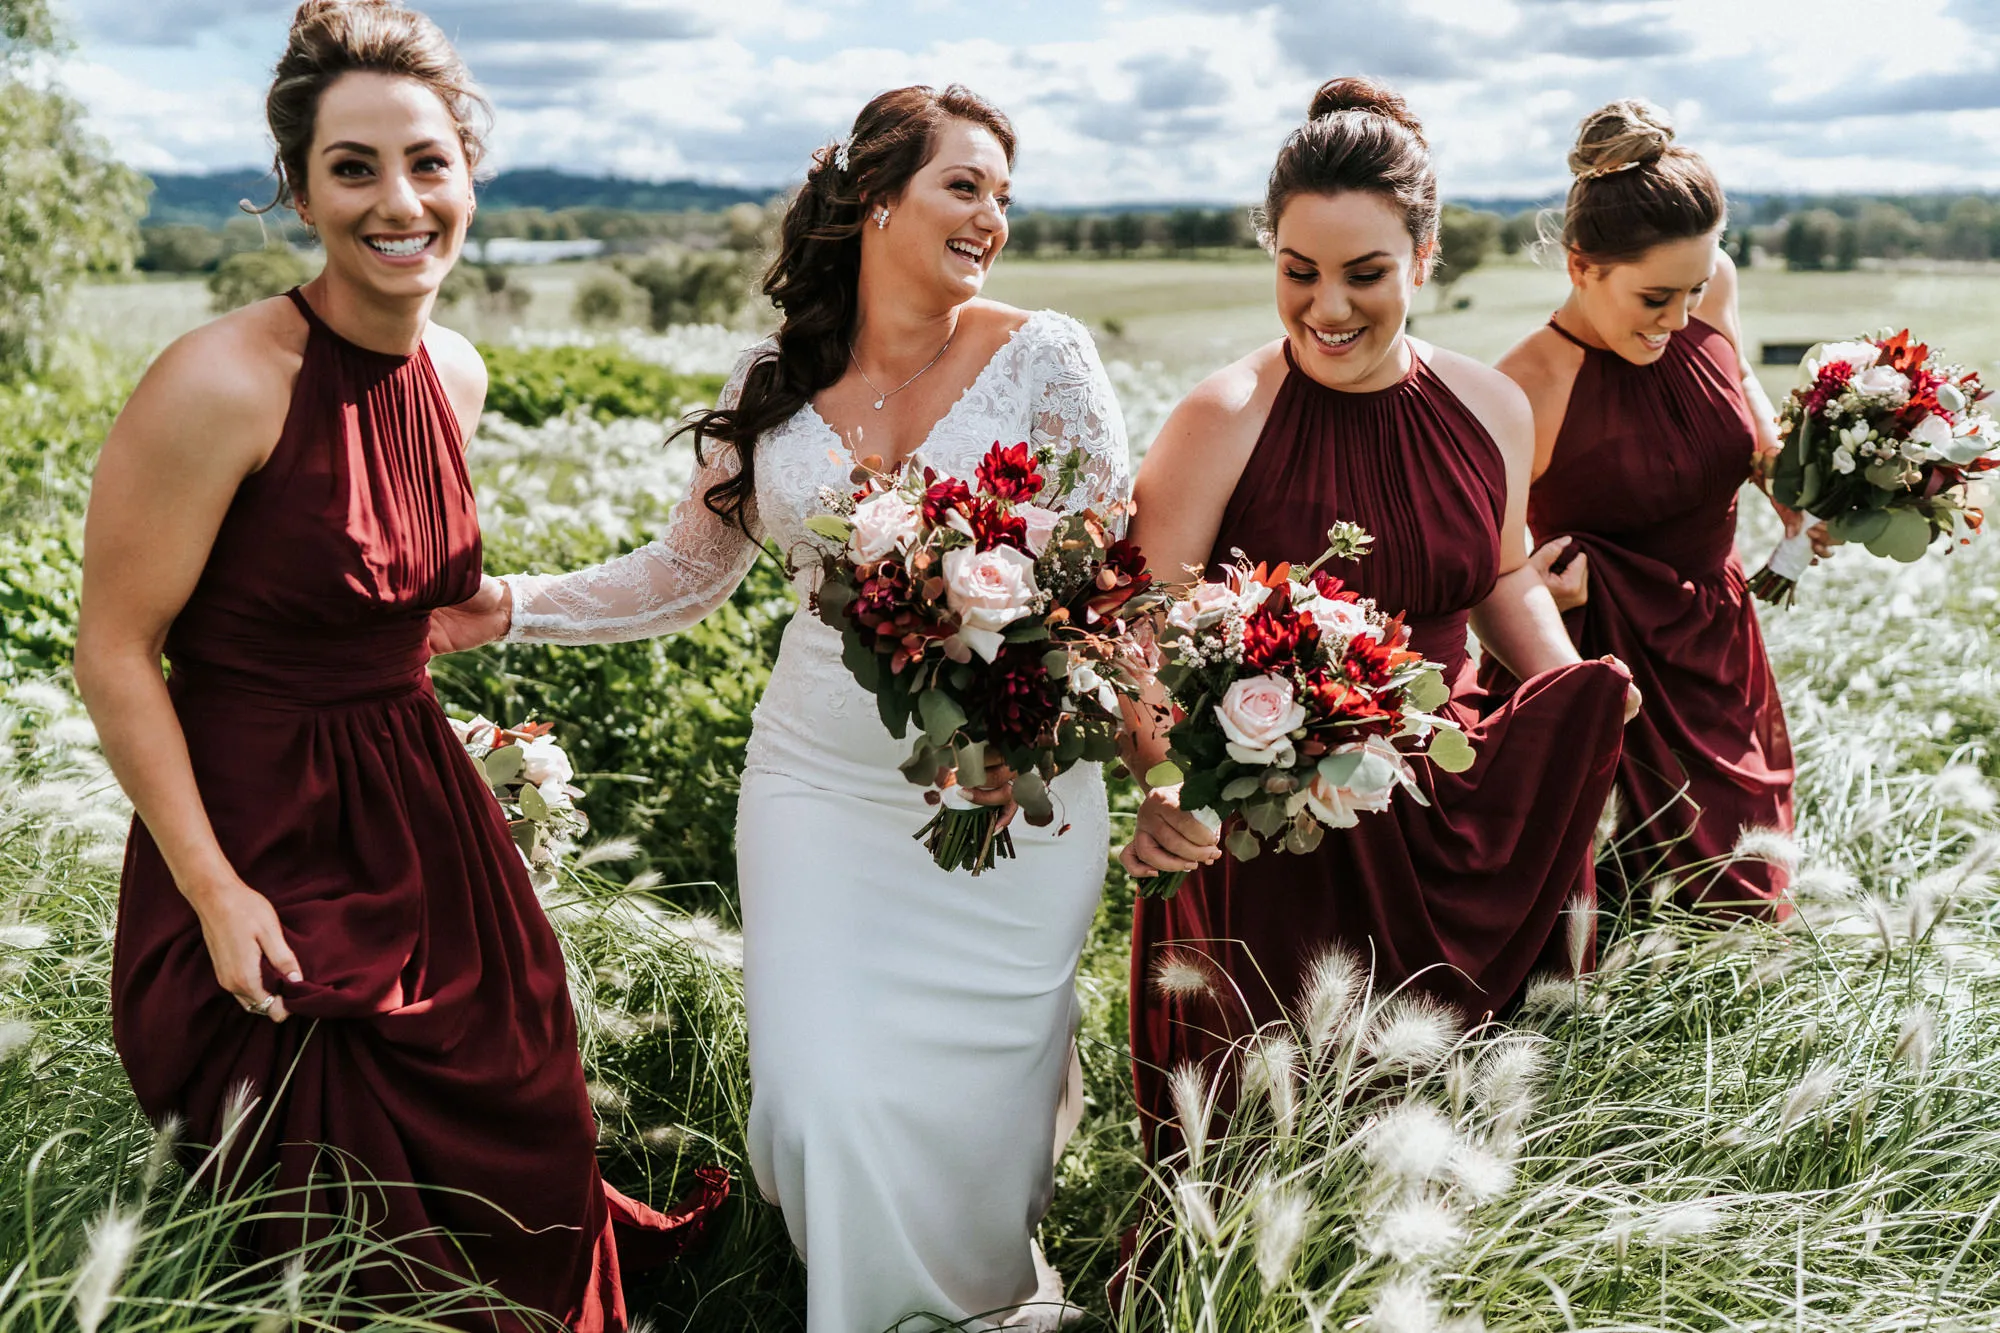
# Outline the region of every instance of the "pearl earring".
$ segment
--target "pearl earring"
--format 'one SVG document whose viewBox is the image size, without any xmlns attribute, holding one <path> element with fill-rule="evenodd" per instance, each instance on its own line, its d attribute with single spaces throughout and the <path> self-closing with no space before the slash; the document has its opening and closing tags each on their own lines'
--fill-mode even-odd
<svg viewBox="0 0 2000 1333">
<path fill-rule="evenodd" d="M 878 230 L 885 229 L 890 215 L 887 207 L 879 207 L 874 214 L 874 219 Z"/>
</svg>

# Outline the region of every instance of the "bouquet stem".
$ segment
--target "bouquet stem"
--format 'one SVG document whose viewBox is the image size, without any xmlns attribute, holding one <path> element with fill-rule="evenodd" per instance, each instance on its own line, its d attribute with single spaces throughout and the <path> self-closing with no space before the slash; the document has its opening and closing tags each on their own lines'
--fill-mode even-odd
<svg viewBox="0 0 2000 1333">
<path fill-rule="evenodd" d="M 1133 881 L 1137 891 L 1142 897 L 1165 900 L 1174 897 L 1191 872 L 1183 871 L 1169 871 Z"/>
<path fill-rule="evenodd" d="M 975 876 L 994 867 L 998 859 L 1012 859 L 1015 854 L 1011 832 L 998 826 L 1004 812 L 1001 808 L 975 805 L 959 806 L 947 801 L 914 838 L 924 842 L 939 867 L 948 871 L 963 869 Z"/>
<path fill-rule="evenodd" d="M 1794 604 L 1797 582 L 1813 561 L 1813 553 L 1809 532 L 1820 520 L 1810 513 L 1802 514 L 1804 522 L 1799 532 L 1784 538 L 1763 567 L 1747 581 L 1750 591 L 1764 602 L 1789 607 Z"/>
</svg>

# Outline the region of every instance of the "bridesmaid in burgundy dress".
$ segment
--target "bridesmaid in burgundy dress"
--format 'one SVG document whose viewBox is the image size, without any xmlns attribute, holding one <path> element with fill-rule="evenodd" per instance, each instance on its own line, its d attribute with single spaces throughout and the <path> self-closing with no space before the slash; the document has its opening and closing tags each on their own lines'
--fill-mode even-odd
<svg viewBox="0 0 2000 1333">
<path fill-rule="evenodd" d="M 1646 702 L 1627 732 L 1616 784 L 1621 800 L 1617 862 L 1624 890 L 1664 875 L 1678 883 L 1682 904 L 1729 913 L 1783 914 L 1787 869 L 1768 860 L 1729 859 L 1743 827 L 1792 828 L 1792 756 L 1779 697 L 1734 542 L 1738 490 L 1778 448 L 1773 410 L 1742 354 L 1734 267 L 1718 245 L 1725 195 L 1701 156 L 1677 144 L 1665 113 L 1643 102 L 1621 100 L 1586 117 L 1569 163 L 1577 178 L 1568 196 L 1563 237 L 1573 289 L 1562 310 L 1497 364 L 1526 391 L 1535 416 L 1537 477 L 1529 499 L 1529 525 L 1542 547 L 1535 555 L 1582 654 L 1615 654 L 1630 666 Z M 1498 695 L 1513 691 L 1516 681 L 1499 662 L 1487 662 L 1481 680 Z M 1780 508 L 1790 528 L 1801 519 Z"/>
<path fill-rule="evenodd" d="M 431 610 L 467 598 L 480 586 L 480 537 L 461 449 L 484 400 L 485 370 L 469 343 L 428 322 L 438 286 L 458 254 L 470 213 L 476 91 L 430 21 L 389 4 L 318 0 L 301 8 L 270 101 L 283 181 L 326 247 L 326 271 L 307 288 L 230 314 L 178 340 L 147 373 L 106 442 L 92 493 L 76 673 L 114 770 L 137 809 L 121 890 L 112 997 L 115 1039 L 142 1107 L 155 1120 L 180 1117 L 192 1149 L 225 1141 L 241 1087 L 254 1100 L 220 1179 L 291 1189 L 283 1210 L 317 1217 L 266 1220 L 245 1241 L 269 1256 L 325 1233 L 330 1215 L 364 1209 L 410 1261 L 401 1273 L 371 1265 L 358 1285 L 388 1303 L 459 1272 L 580 1331 L 625 1327 L 614 1226 L 631 1259 L 666 1255 L 693 1236 L 727 1182 L 711 1177 L 695 1202 L 667 1217 L 621 1196 L 601 1182 L 563 959 L 496 806 L 441 712 L 426 675 Z M 462 1315 L 480 1329 L 527 1327 L 502 1311 Z M 389 1185 L 346 1190 L 344 1175 Z"/>
<path fill-rule="evenodd" d="M 1564 908 L 1592 896 L 1591 836 L 1609 792 L 1631 696 L 1628 674 L 1613 662 L 1581 662 L 1528 555 L 1524 515 L 1532 442 L 1529 409 L 1515 385 L 1466 357 L 1415 342 L 1403 331 L 1409 303 L 1434 254 L 1438 195 L 1421 129 L 1400 98 L 1362 79 L 1327 83 L 1274 166 L 1265 207 L 1277 256 L 1277 304 L 1287 335 L 1206 381 L 1176 410 L 1141 467 L 1134 534 L 1160 572 L 1221 563 L 1238 547 L 1254 562 L 1314 560 L 1336 520 L 1357 521 L 1376 538 L 1371 554 L 1332 570 L 1388 610 L 1408 612 L 1415 648 L 1444 665 L 1455 696 L 1448 709 L 1468 726 L 1478 761 L 1460 776 L 1418 766 L 1429 806 L 1400 795 L 1388 811 L 1327 834 L 1316 852 L 1234 861 L 1164 788 L 1150 792 L 1122 861 L 1137 875 L 1198 867 L 1172 900 L 1141 900 L 1135 909 L 1132 1037 L 1140 1105 L 1151 1128 L 1172 1124 L 1165 1074 L 1180 1062 L 1220 1061 L 1228 1042 L 1292 1008 L 1309 964 L 1334 944 L 1358 954 L 1383 990 L 1408 982 L 1451 1003 L 1467 1021 L 1508 1008 L 1535 974 L 1571 970 Z M 1205 954 L 1229 979 L 1226 1004 L 1160 995 L 1145 981 L 1165 956 Z M 1528 681 L 1512 705 L 1478 722 L 1467 626 Z M 1145 772 L 1165 748 L 1158 737 L 1137 741 L 1137 771 Z"/>
</svg>

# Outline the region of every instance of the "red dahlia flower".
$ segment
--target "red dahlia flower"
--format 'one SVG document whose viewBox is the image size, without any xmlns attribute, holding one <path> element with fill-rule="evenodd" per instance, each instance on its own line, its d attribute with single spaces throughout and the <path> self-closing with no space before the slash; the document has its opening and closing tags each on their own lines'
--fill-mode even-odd
<svg viewBox="0 0 2000 1333">
<path fill-rule="evenodd" d="M 929 484 L 924 494 L 921 507 L 925 523 L 933 526 L 943 523 L 947 515 L 955 509 L 963 512 L 971 501 L 971 491 L 964 481 L 954 478 L 945 478 Z"/>
<path fill-rule="evenodd" d="M 979 551 L 987 551 L 1001 545 L 1008 545 L 1027 554 L 1027 527 L 1025 518 L 1003 512 L 995 502 L 981 497 L 969 500 L 964 509 Z"/>
<path fill-rule="evenodd" d="M 1319 629 L 1313 621 L 1298 614 L 1291 604 L 1288 587 L 1274 590 L 1246 620 L 1244 630 L 1244 662 L 1260 671 L 1277 672 L 1309 658 L 1319 641 Z"/>
<path fill-rule="evenodd" d="M 1003 747 L 1026 748 L 1037 745 L 1058 719 L 1063 692 L 1042 663 L 1043 649 L 1035 645 L 1006 645 L 987 672 L 988 694 L 986 705 L 989 737 Z"/>
<path fill-rule="evenodd" d="M 976 469 L 975 478 L 980 488 L 995 498 L 1015 503 L 1031 502 L 1044 485 L 1044 479 L 1026 441 L 1005 447 L 996 442 Z"/>
</svg>

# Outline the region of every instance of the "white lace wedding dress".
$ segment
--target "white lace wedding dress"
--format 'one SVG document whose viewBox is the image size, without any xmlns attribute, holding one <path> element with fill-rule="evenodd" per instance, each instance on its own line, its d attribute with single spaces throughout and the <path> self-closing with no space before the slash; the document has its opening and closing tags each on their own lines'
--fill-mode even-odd
<svg viewBox="0 0 2000 1333">
<path fill-rule="evenodd" d="M 1109 833 L 1102 777 L 1094 765 L 1071 770 L 1051 784 L 1059 817 L 1047 830 L 1014 825 L 1017 858 L 978 878 L 939 870 L 914 836 L 932 811 L 896 767 L 908 755 L 840 662 L 840 637 L 804 609 L 787 625 L 778 661 L 755 714 L 741 790 L 737 835 L 753 1097 L 749 1133 L 753 1169 L 764 1194 L 779 1203 L 807 1268 L 809 1333 L 865 1333 L 962 1321 L 1053 1327 L 1062 1296 L 1030 1240 L 1052 1194 L 1052 1160 L 1076 1014 L 1073 976 L 1105 871 Z M 1127 494 L 1129 469 L 1122 419 L 1089 335 L 1069 317 L 1045 310 L 1029 316 L 933 430 L 911 464 L 968 479 L 990 445 L 1025 440 L 1083 454 L 1082 481 L 1065 502 L 1099 504 Z M 618 560 L 564 576 L 513 576 L 513 639 L 588 644 L 684 630 L 726 600 L 758 555 L 759 544 L 702 504 L 705 489 L 737 470 L 733 451 L 723 449 L 697 473 L 659 540 Z M 784 551 L 806 554 L 824 541 L 805 528 L 823 490 L 849 491 L 852 462 L 839 438 L 809 405 L 758 441 L 752 531 Z M 774 350 L 769 341 L 745 354 L 722 399 L 733 403 L 751 361 Z"/>
</svg>

